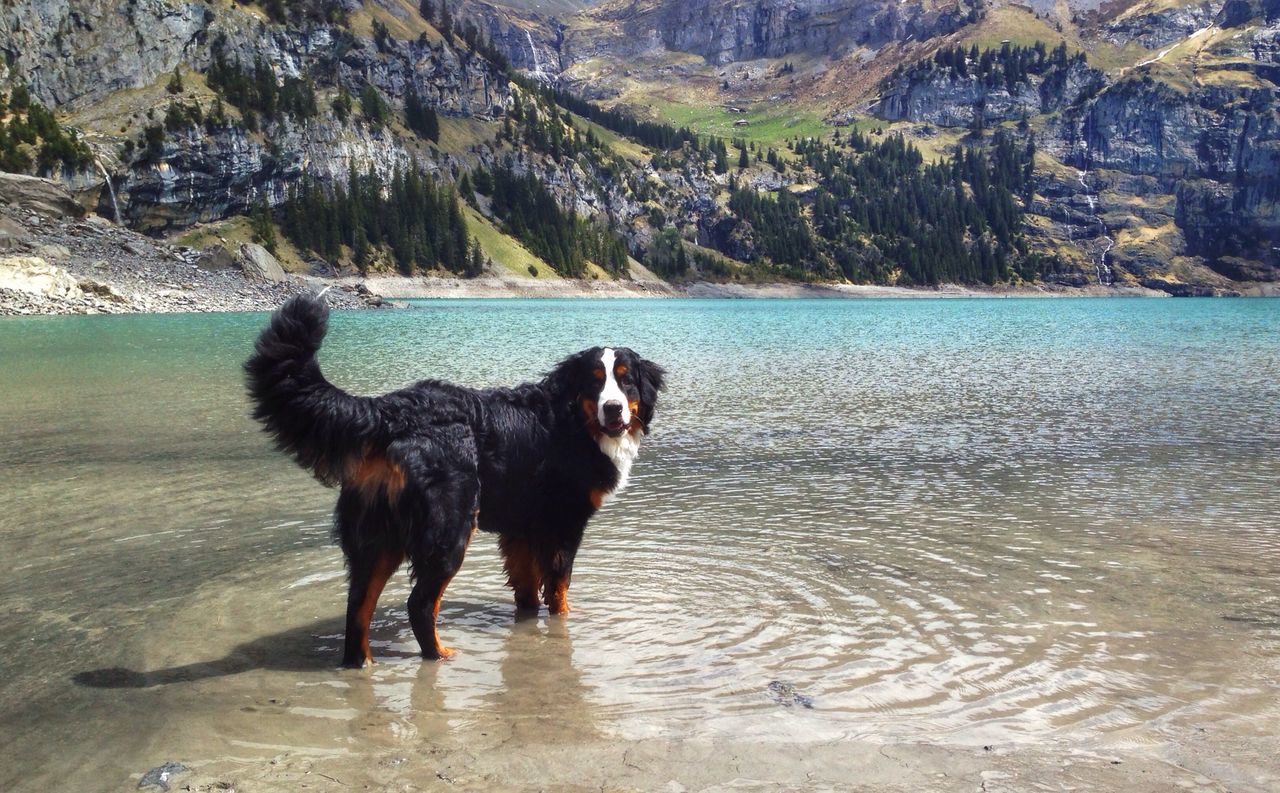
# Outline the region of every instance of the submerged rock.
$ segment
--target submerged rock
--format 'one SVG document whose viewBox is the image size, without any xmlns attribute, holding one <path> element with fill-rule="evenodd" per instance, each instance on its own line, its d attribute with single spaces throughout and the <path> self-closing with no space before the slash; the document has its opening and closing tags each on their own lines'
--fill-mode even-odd
<svg viewBox="0 0 1280 793">
<path fill-rule="evenodd" d="M 138 789 L 149 787 L 158 787 L 163 791 L 170 791 L 170 779 L 176 775 L 189 772 L 189 768 L 179 763 L 170 761 L 147 772 L 138 783 Z"/>
<path fill-rule="evenodd" d="M 781 681 L 775 680 L 769 683 L 768 689 L 775 702 L 786 707 L 790 707 L 798 705 L 811 710 L 815 704 L 812 697 L 800 693 L 793 684 Z"/>
</svg>

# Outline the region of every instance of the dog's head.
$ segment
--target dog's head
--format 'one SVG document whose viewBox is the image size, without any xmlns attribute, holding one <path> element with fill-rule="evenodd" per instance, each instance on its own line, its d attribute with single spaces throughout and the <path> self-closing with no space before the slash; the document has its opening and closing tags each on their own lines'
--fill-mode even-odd
<svg viewBox="0 0 1280 793">
<path fill-rule="evenodd" d="M 592 433 L 616 437 L 628 432 L 649 432 L 659 393 L 664 387 L 664 369 L 627 348 L 606 348 L 596 347 L 571 356 L 560 363 L 548 377 L 548 383 L 556 394 L 570 403 Z"/>
</svg>

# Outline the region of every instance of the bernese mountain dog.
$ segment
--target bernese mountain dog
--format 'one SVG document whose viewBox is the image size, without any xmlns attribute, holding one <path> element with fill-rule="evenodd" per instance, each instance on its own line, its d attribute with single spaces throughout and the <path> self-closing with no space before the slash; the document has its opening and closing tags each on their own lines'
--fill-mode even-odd
<svg viewBox="0 0 1280 793">
<path fill-rule="evenodd" d="M 626 348 L 592 348 L 566 358 L 539 382 L 513 387 L 479 390 L 428 380 L 379 397 L 350 395 L 326 380 L 315 358 L 327 330 L 328 308 L 321 298 L 303 295 L 291 298 L 273 316 L 245 367 L 254 414 L 279 447 L 326 485 L 340 487 L 335 513 L 335 538 L 344 551 L 350 575 L 343 666 L 360 668 L 372 662 L 368 628 L 380 594 L 390 576 L 408 559 L 413 580 L 407 614 L 424 659 L 446 659 L 454 653 L 439 642 L 436 625 L 443 592 L 460 567 L 475 529 L 496 533 L 517 610 L 536 613 L 540 597 L 553 615 L 569 612 L 568 593 L 574 561 L 588 521 L 610 496 L 624 487 L 643 436 L 649 432 L 664 379 L 663 368 Z"/>
</svg>

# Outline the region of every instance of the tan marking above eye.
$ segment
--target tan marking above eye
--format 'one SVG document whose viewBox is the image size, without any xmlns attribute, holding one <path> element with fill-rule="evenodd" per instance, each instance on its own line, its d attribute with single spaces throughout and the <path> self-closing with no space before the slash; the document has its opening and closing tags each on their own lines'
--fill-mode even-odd
<svg viewBox="0 0 1280 793">
<path fill-rule="evenodd" d="M 605 380 L 605 370 L 602 368 L 598 368 L 594 370 L 593 374 L 596 379 L 601 380 Z"/>
<path fill-rule="evenodd" d="M 623 376 L 627 374 L 629 370 L 626 365 L 618 365 L 615 369 L 615 375 L 619 377 Z"/>
</svg>

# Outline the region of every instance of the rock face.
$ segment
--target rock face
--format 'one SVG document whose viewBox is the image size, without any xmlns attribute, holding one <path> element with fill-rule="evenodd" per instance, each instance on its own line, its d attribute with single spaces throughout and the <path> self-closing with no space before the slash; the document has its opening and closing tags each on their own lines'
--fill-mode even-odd
<svg viewBox="0 0 1280 793">
<path fill-rule="evenodd" d="M 1078 121 L 1068 120 L 1062 132 L 1070 147 L 1064 159 L 1083 169 L 1104 169 L 1153 178 L 1155 191 L 1176 195 L 1176 222 L 1185 239 L 1186 253 L 1205 258 L 1211 267 L 1236 280 L 1280 280 L 1280 128 L 1280 107 L 1274 90 L 1205 86 L 1187 95 L 1149 78 L 1122 81 L 1100 94 Z M 1234 259 L 1252 260 L 1255 264 L 1244 267 Z"/>
<path fill-rule="evenodd" d="M 262 246 L 254 243 L 244 243 L 240 249 L 240 255 L 237 261 L 246 277 L 255 280 L 277 283 L 285 281 L 287 277 L 278 260 Z"/>
<path fill-rule="evenodd" d="M 341 88 L 357 98 L 366 85 L 372 85 L 397 113 L 410 89 L 441 115 L 483 118 L 499 116 L 511 99 L 506 75 L 458 44 L 389 38 L 380 43 L 353 35 L 347 28 L 312 23 L 288 26 L 264 25 L 259 17 L 235 5 L 214 11 L 209 3 L 160 0 L 65 2 L 61 0 L 21 0 L 0 5 L 0 47 L 10 63 L 8 76 L 24 75 L 36 99 L 63 112 L 87 109 L 125 89 L 153 88 L 180 66 L 202 72 L 209 68 L 216 47 L 228 61 L 250 71 L 257 57 L 270 64 L 277 77 L 308 78 L 315 84 L 323 112 L 303 123 L 289 116 L 254 133 L 234 121 L 221 127 L 194 125 L 167 130 L 157 155 L 134 167 L 117 168 L 113 179 L 122 218 L 133 227 L 154 231 L 177 229 L 247 211 L 264 197 L 273 206 L 283 200 L 287 186 L 305 173 L 324 181 L 344 179 L 352 168 L 387 177 L 417 156 L 400 136 L 350 120 L 342 124 L 329 112 L 328 103 Z M 121 137 L 114 125 L 101 131 L 107 136 L 97 149 L 111 162 L 118 147 L 139 131 Z M 64 180 L 78 187 L 103 184 L 97 175 L 64 174 Z M 97 209 L 103 216 L 114 217 L 109 191 L 103 189 Z"/>
<path fill-rule="evenodd" d="M 504 55 L 513 67 L 528 72 L 538 79 L 552 80 L 568 65 L 562 61 L 562 49 L 567 25 L 559 18 L 529 10 L 477 0 L 463 0 L 456 6 L 455 15 L 473 21 L 483 33 L 492 46 Z"/>
<path fill-rule="evenodd" d="M 19 76 L 28 82 L 34 96 L 48 106 L 57 107 L 90 103 L 118 90 L 137 88 L 153 83 L 183 60 L 191 59 L 205 41 L 215 13 L 204 3 L 169 0 L 133 0 L 123 3 L 112 0 L 15 0 L 0 5 L 0 51 L 5 55 L 0 70 L 1 80 Z"/>
<path fill-rule="evenodd" d="M 624 0 L 605 4 L 589 13 L 614 33 L 601 37 L 594 28 L 568 31 L 565 46 L 571 60 L 586 60 L 604 50 L 615 57 L 670 51 L 697 54 L 716 65 L 761 58 L 779 58 L 802 53 L 833 57 L 856 47 L 875 47 L 910 37 L 925 38 L 954 30 L 969 16 L 970 8 L 964 4 L 935 4 L 919 0 L 868 0 L 856 3 L 839 0 L 663 0 L 659 2 Z"/>
<path fill-rule="evenodd" d="M 1224 4 L 1199 3 L 1122 13 L 1099 28 L 1102 38 L 1120 45 L 1136 43 L 1158 51 L 1145 61 L 1109 77 L 1083 64 L 1011 85 L 999 81 L 995 86 L 925 63 L 889 81 L 872 110 L 883 119 L 927 122 L 944 127 L 969 127 L 979 115 L 988 123 L 1042 117 L 1037 146 L 1076 171 L 1076 176 L 1043 173 L 1029 211 L 1042 219 L 1028 230 L 1052 248 L 1079 250 L 1087 264 L 1082 273 L 1062 273 L 1069 284 L 1081 278 L 1104 284 L 1126 280 L 1183 294 L 1199 293 L 1177 280 L 1188 275 L 1213 283 L 1204 289 L 1230 290 L 1230 281 L 1280 281 L 1280 90 L 1280 7 L 1280 0 L 1229 0 Z M 1214 40 L 1191 65 L 1155 66 L 1175 43 Z M 1239 29 L 1238 35 L 1209 37 L 1217 28 Z M 1171 68 L 1190 70 L 1169 77 Z"/>
<path fill-rule="evenodd" d="M 384 130 L 373 130 L 356 123 L 342 124 L 332 120 L 299 125 L 288 120 L 277 126 L 271 140 L 252 135 L 241 127 L 229 126 L 213 131 L 191 128 L 168 136 L 158 162 L 134 167 L 118 180 L 117 192 L 124 217 L 132 227 L 152 231 L 168 230 L 246 213 L 264 196 L 272 206 L 284 199 L 287 187 L 305 174 L 327 181 L 345 179 L 352 166 L 361 173 L 371 170 L 388 179 L 396 168 L 407 168 L 412 156 L 402 143 Z M 110 214 L 108 206 L 100 202 L 99 214 Z"/>
<path fill-rule="evenodd" d="M 878 117 L 893 121 L 903 120 L 928 122 L 942 126 L 970 126 L 979 115 L 985 123 L 1022 119 L 1059 110 L 1078 103 L 1097 92 L 1103 85 L 1102 73 L 1083 64 L 1074 62 L 1061 71 L 1056 71 L 1047 76 L 1029 76 L 1027 80 L 1009 85 L 1002 81 L 993 85 L 974 75 L 959 76 L 942 70 L 934 71 L 920 79 L 902 78 L 890 82 L 872 107 Z"/>
<path fill-rule="evenodd" d="M 1160 49 L 1186 38 L 1214 21 L 1216 15 L 1222 6 L 1221 2 L 1206 1 L 1198 4 L 1159 8 L 1143 13 L 1122 14 L 1103 28 L 1102 37 L 1111 43 L 1121 46 L 1136 43 L 1147 49 Z"/>
</svg>

